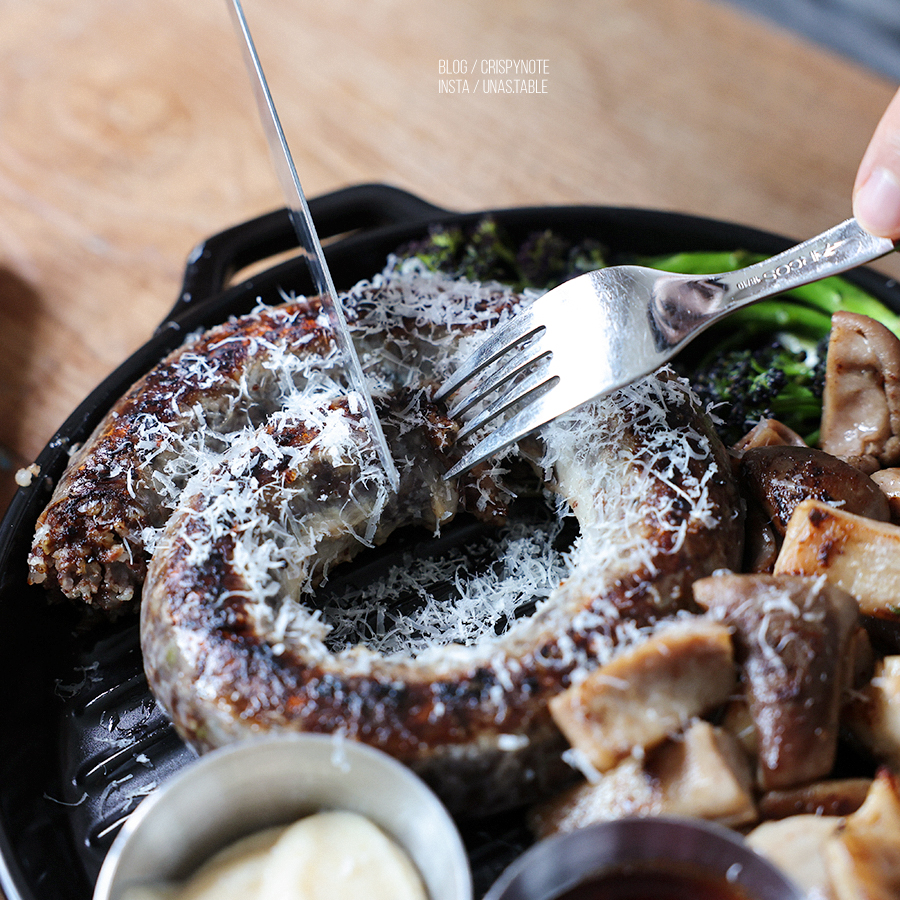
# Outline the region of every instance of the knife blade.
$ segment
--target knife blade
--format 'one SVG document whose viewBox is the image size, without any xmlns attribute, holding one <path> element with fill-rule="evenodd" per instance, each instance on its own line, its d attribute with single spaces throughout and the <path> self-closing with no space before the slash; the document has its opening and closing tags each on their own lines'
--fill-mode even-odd
<svg viewBox="0 0 900 900">
<path fill-rule="evenodd" d="M 392 488 L 396 490 L 399 484 L 399 475 L 393 460 L 372 400 L 350 333 L 293 159 L 240 0 L 230 0 L 230 6 L 235 25 L 242 38 L 243 55 L 251 77 L 254 94 L 276 172 L 280 181 L 289 214 L 316 290 L 319 294 L 347 372 L 350 388 L 356 395 L 378 457 Z"/>
</svg>

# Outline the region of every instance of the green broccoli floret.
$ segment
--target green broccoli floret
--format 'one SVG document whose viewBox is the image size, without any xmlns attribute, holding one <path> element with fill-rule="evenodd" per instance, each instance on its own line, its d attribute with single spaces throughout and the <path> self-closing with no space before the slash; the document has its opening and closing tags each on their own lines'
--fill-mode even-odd
<svg viewBox="0 0 900 900">
<path fill-rule="evenodd" d="M 487 218 L 482 220 L 470 235 L 464 256 L 464 273 L 467 278 L 476 281 L 488 281 L 493 280 L 515 284 L 519 282 L 520 278 L 514 246 L 500 226 L 493 219 Z"/>
<path fill-rule="evenodd" d="M 418 258 L 429 270 L 456 273 L 459 268 L 466 239 L 462 229 L 433 226 L 429 231 L 427 237 L 407 244 L 397 250 L 397 255 L 402 258 Z"/>
<path fill-rule="evenodd" d="M 568 239 L 548 229 L 531 235 L 520 248 L 516 257 L 519 274 L 518 288 L 530 287 L 540 289 L 550 289 L 576 276 L 607 266 L 605 249 L 598 241 L 586 240 L 574 244 Z"/>
<path fill-rule="evenodd" d="M 497 281 L 519 291 L 526 288 L 549 289 L 576 275 L 603 267 L 606 263 L 604 249 L 600 243 L 589 239 L 575 243 L 549 229 L 532 233 L 518 246 L 494 219 L 485 217 L 469 228 L 434 226 L 423 240 L 412 242 L 398 249 L 395 253 L 401 258 L 415 257 L 433 271 L 439 271 L 452 277 L 481 282 Z"/>
<path fill-rule="evenodd" d="M 526 287 L 544 288 L 558 284 L 568 276 L 570 243 L 558 234 L 548 229 L 531 235 L 520 248 L 516 256 L 520 285 Z"/>
<path fill-rule="evenodd" d="M 685 372 L 699 397 L 721 421 L 717 428 L 724 441 L 729 444 L 735 443 L 762 418 L 775 418 L 794 430 L 810 443 L 815 443 L 820 422 L 824 381 L 825 347 L 811 348 L 795 348 L 776 338 L 756 348 L 733 348 L 713 355 Z"/>
<path fill-rule="evenodd" d="M 567 277 L 573 277 L 608 266 L 607 255 L 607 250 L 599 241 L 587 239 L 573 246 L 570 250 L 567 269 Z"/>
<path fill-rule="evenodd" d="M 403 258 L 414 257 L 420 260 L 431 270 L 439 271 L 452 277 L 480 282 L 495 281 L 516 285 L 520 279 L 515 250 L 512 243 L 497 223 L 491 218 L 480 219 L 472 228 L 434 226 L 429 232 L 427 238 L 407 245 L 398 250 L 398 256 Z"/>
</svg>

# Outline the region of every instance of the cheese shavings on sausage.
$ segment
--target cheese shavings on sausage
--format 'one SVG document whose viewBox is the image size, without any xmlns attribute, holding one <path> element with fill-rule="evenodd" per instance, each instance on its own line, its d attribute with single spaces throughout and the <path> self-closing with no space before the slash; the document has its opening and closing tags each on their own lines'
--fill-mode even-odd
<svg viewBox="0 0 900 900">
<path fill-rule="evenodd" d="M 493 461 L 450 483 L 442 476 L 465 448 L 456 446 L 457 425 L 433 398 L 435 389 L 489 328 L 529 301 L 498 286 L 455 281 L 393 259 L 384 272 L 344 295 L 348 322 L 400 477 L 400 490 L 390 491 L 340 367 L 332 336 L 316 298 L 288 298 L 278 307 L 262 307 L 196 337 L 157 366 L 116 405 L 67 470 L 38 526 L 30 562 L 32 579 L 111 612 L 127 607 L 141 592 L 141 643 L 149 686 L 183 738 L 200 751 L 267 731 L 318 731 L 365 741 L 408 762 L 437 785 L 449 805 L 512 803 L 537 779 L 552 779 L 560 735 L 546 712 L 549 699 L 660 621 L 690 607 L 693 580 L 739 562 L 740 505 L 727 457 L 687 385 L 665 370 L 551 424 L 520 453 L 542 477 L 558 518 L 545 533 L 522 533 L 514 519 L 496 539 L 497 563 L 476 577 L 459 576 L 448 600 L 422 595 L 409 610 L 391 602 L 396 581 L 374 589 L 380 608 L 365 611 L 366 629 L 352 637 L 362 617 L 351 601 L 319 603 L 321 587 L 340 564 L 350 573 L 360 551 L 383 544 L 396 529 L 414 526 L 436 535 L 460 512 L 503 525 L 512 494 L 502 479 L 513 460 Z M 555 532 L 573 514 L 581 532 L 569 549 L 559 549 Z"/>
<path fill-rule="evenodd" d="M 433 775 L 445 798 L 457 791 L 489 807 L 495 788 L 508 800 L 555 757 L 546 751 L 559 737 L 546 713 L 548 699 L 667 617 L 691 606 L 690 586 L 698 576 L 736 564 L 740 548 L 739 504 L 726 455 L 686 384 L 664 371 L 549 425 L 528 452 L 556 496 L 557 521 L 541 540 L 533 531 L 527 544 L 513 521 L 497 540 L 498 565 L 483 578 L 460 578 L 448 599 L 424 595 L 408 610 L 392 602 L 402 580 L 397 576 L 338 601 L 319 602 L 317 587 L 339 562 L 352 574 L 363 520 L 371 543 L 380 544 L 397 528 L 415 524 L 436 531 L 458 512 L 467 487 L 444 482 L 454 429 L 430 398 L 433 384 L 453 361 L 483 305 L 461 297 L 465 315 L 436 281 L 402 278 L 360 291 L 353 323 L 400 476 L 400 491 L 378 507 L 377 484 L 363 474 L 364 438 L 345 403 L 329 400 L 317 416 L 280 413 L 224 456 L 219 466 L 193 477 L 153 556 L 142 609 L 142 645 L 149 684 L 185 739 L 201 751 L 265 731 L 324 731 L 371 743 Z M 486 514 L 498 501 L 483 473 L 473 473 L 471 512 Z M 555 531 L 573 513 L 582 532 L 569 550 L 555 547 Z M 415 576 L 440 578 L 443 570 L 419 559 Z M 410 314 L 399 321 L 371 324 L 391 310 Z M 420 298 L 436 289 L 442 302 L 429 307 Z M 334 416 L 347 418 L 341 440 Z M 492 318 L 506 313 L 505 299 Z"/>
<path fill-rule="evenodd" d="M 317 452 L 345 438 L 316 424 L 325 400 L 344 401 L 354 415 L 337 346 L 317 299 L 296 298 L 278 307 L 263 307 L 192 338 L 153 369 L 114 406 L 69 465 L 39 521 L 29 560 L 29 580 L 114 614 L 135 604 L 158 535 L 193 475 L 214 469 L 244 431 L 254 432 L 276 412 L 317 427 Z M 422 424 L 421 404 L 414 396 L 436 373 L 430 361 L 440 359 L 450 366 L 450 354 L 435 353 L 432 348 L 467 340 L 514 308 L 519 301 L 507 288 L 461 283 L 392 261 L 383 274 L 359 285 L 344 299 L 372 392 L 377 398 L 395 397 L 408 388 L 406 422 Z M 379 476 L 370 465 L 360 475 L 370 486 Z M 359 531 L 363 543 L 372 540 L 371 527 Z M 385 503 L 387 486 L 383 485 L 377 509 Z M 482 490 L 483 509 L 491 503 Z"/>
</svg>

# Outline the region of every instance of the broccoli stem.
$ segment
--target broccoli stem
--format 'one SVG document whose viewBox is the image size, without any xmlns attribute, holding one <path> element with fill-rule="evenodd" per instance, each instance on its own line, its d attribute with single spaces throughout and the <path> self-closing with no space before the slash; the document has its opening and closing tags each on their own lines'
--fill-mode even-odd
<svg viewBox="0 0 900 900">
<path fill-rule="evenodd" d="M 868 316 L 882 323 L 895 334 L 900 336 L 900 316 L 879 301 L 856 286 L 837 276 L 834 276 L 793 289 L 789 294 L 830 315 L 840 310 L 844 310 Z"/>
<path fill-rule="evenodd" d="M 716 343 L 720 349 L 745 343 L 748 337 L 755 338 L 761 335 L 786 332 L 815 342 L 822 339 L 830 331 L 830 315 L 805 306 L 775 299 L 760 301 L 752 306 L 737 310 L 716 328 Z"/>
</svg>

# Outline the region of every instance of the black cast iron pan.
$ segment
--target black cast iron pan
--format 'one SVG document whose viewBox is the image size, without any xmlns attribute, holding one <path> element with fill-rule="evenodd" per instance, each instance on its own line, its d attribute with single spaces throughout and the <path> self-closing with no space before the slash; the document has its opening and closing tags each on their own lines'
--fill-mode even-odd
<svg viewBox="0 0 900 900">
<path fill-rule="evenodd" d="M 0 664 L 5 713 L 0 738 L 0 882 L 8 900 L 89 900 L 101 862 L 121 823 L 147 793 L 192 758 L 152 700 L 143 677 L 136 623 L 133 619 L 84 629 L 75 610 L 47 604 L 43 591 L 26 584 L 26 559 L 35 521 L 67 461 L 70 448 L 85 439 L 116 398 L 189 333 L 251 309 L 261 300 L 278 303 L 282 291 L 311 292 L 306 264 L 295 256 L 232 284 L 242 269 L 271 260 L 297 246 L 287 213 L 279 210 L 211 237 L 190 256 L 180 296 L 164 322 L 148 342 L 98 386 L 70 416 L 36 460 L 41 474 L 16 494 L 0 527 L 0 608 L 5 636 Z M 732 224 L 672 213 L 630 209 L 576 206 L 523 208 L 489 211 L 514 240 L 523 240 L 532 232 L 549 228 L 575 240 L 597 238 L 615 254 L 744 249 L 772 255 L 796 241 Z M 310 204 L 339 291 L 383 269 L 387 255 L 405 242 L 425 234 L 430 224 L 473 224 L 487 213 L 452 214 L 400 190 L 381 185 L 361 185 L 319 198 Z M 528 841 L 518 813 L 514 812 L 462 826 L 470 850 L 478 897 Z M 895 283 L 869 270 L 858 270 L 848 277 L 899 311 L 900 293 Z"/>
</svg>

